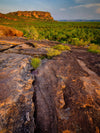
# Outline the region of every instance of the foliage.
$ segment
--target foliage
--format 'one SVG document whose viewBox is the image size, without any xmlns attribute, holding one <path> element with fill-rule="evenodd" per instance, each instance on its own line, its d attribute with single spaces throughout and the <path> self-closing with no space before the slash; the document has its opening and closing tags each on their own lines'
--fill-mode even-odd
<svg viewBox="0 0 100 133">
<path fill-rule="evenodd" d="M 47 51 L 47 56 L 48 58 L 52 58 L 54 56 L 60 55 L 61 53 L 61 51 L 53 49 L 54 48 L 48 48 L 46 49 Z"/>
<path fill-rule="evenodd" d="M 13 27 L 19 30 L 23 31 L 25 37 L 26 36 L 27 38 L 40 39 L 46 39 L 51 40 L 58 41 L 62 43 L 68 43 L 79 46 L 87 46 L 89 44 L 93 43 L 97 45 L 100 45 L 100 22 L 62 22 L 42 20 L 29 18 L 17 16 L 12 16 L 18 21 L 3 19 L 5 18 L 0 18 L 0 24 L 2 25 L 6 25 L 10 27 Z M 24 25 L 23 23 L 24 21 Z"/>
<path fill-rule="evenodd" d="M 28 39 L 32 39 L 37 40 L 38 38 L 38 33 L 35 27 L 33 26 L 25 28 L 24 32 L 24 36 L 28 38 Z"/>
<path fill-rule="evenodd" d="M 70 50 L 70 47 L 66 45 L 59 44 L 54 46 L 53 47 L 53 48 L 59 50 L 63 51 L 66 50 Z"/>
<path fill-rule="evenodd" d="M 83 39 L 79 40 L 78 38 L 72 38 L 70 42 L 72 44 L 78 46 L 86 46 L 91 42 L 87 41 L 83 41 Z"/>
<path fill-rule="evenodd" d="M 98 53 L 100 54 L 100 46 L 99 45 L 91 44 L 88 48 L 88 50 L 89 52 Z"/>
<path fill-rule="evenodd" d="M 38 66 L 39 68 L 40 62 L 41 64 L 41 59 L 39 58 L 32 58 L 31 63 L 32 66 L 35 70 Z"/>
</svg>

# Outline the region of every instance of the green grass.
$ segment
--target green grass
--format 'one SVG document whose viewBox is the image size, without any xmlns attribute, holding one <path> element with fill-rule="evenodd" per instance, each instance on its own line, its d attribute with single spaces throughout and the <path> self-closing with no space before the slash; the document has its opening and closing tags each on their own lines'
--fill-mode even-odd
<svg viewBox="0 0 100 133">
<path fill-rule="evenodd" d="M 53 57 L 61 54 L 61 51 L 53 49 L 54 48 L 49 48 L 45 49 L 47 50 L 47 58 L 49 58 L 49 59 Z"/>
<path fill-rule="evenodd" d="M 32 66 L 35 70 L 38 66 L 39 68 L 39 66 L 41 63 L 41 59 L 39 58 L 32 58 L 31 63 Z"/>
<path fill-rule="evenodd" d="M 66 45 L 59 44 L 54 46 L 53 47 L 53 48 L 61 51 L 68 50 L 70 50 L 70 47 Z"/>
<path fill-rule="evenodd" d="M 38 34 L 38 33 L 35 27 L 33 26 L 29 27 L 28 27 L 24 29 L 24 36 L 28 38 L 28 39 L 32 39 L 37 40 L 39 35 Z"/>
<path fill-rule="evenodd" d="M 88 48 L 88 50 L 89 52 L 98 53 L 100 54 L 100 46 L 99 45 L 91 44 Z"/>
</svg>

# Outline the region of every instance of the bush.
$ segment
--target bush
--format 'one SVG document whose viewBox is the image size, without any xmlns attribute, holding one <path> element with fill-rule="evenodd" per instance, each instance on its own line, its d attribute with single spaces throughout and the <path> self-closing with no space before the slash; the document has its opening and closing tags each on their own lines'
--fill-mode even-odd
<svg viewBox="0 0 100 133">
<path fill-rule="evenodd" d="M 24 31 L 24 36 L 28 38 L 28 39 L 32 39 L 37 40 L 39 35 L 35 27 L 33 26 L 29 27 L 27 27 Z"/>
<path fill-rule="evenodd" d="M 32 66 L 35 70 L 38 66 L 39 68 L 40 62 L 41 64 L 41 59 L 39 58 L 32 58 L 31 63 Z"/>
<path fill-rule="evenodd" d="M 88 51 L 91 52 L 96 53 L 100 53 L 100 46 L 98 45 L 92 44 L 88 47 Z"/>
<path fill-rule="evenodd" d="M 61 53 L 61 51 L 53 49 L 54 48 L 48 48 L 47 51 L 47 57 L 50 58 L 54 56 L 60 55 Z"/>
<path fill-rule="evenodd" d="M 59 50 L 63 51 L 66 50 L 70 50 L 70 47 L 65 45 L 58 44 L 58 45 L 53 46 L 53 48 Z"/>
<path fill-rule="evenodd" d="M 87 41 L 83 41 L 83 39 L 80 39 L 80 40 L 77 38 L 72 38 L 70 42 L 72 44 L 78 46 L 85 46 L 89 44 L 91 42 Z"/>
</svg>

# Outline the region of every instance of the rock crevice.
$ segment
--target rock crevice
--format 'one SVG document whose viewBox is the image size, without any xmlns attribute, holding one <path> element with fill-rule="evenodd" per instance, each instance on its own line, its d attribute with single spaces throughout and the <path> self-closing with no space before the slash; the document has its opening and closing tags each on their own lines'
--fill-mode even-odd
<svg viewBox="0 0 100 133">
<path fill-rule="evenodd" d="M 60 55 L 49 60 L 47 59 L 43 59 L 41 64 L 35 71 L 31 66 L 31 58 L 33 58 L 35 52 L 38 57 L 45 52 L 45 48 L 56 44 L 48 42 L 39 42 L 36 49 L 33 42 L 29 43 L 24 42 L 20 42 L 16 47 L 14 44 L 9 44 L 8 46 L 0 47 L 2 49 L 9 49 L 0 53 L 0 132 L 5 133 L 77 133 L 99 133 L 100 129 L 100 77 L 96 74 L 98 69 L 94 71 L 96 67 L 88 63 L 89 58 L 97 56 L 96 60 L 100 60 L 100 57 L 90 53 L 84 54 L 84 49 L 83 52 L 78 49 L 78 53 L 74 48 L 71 52 L 65 51 Z M 92 62 L 95 62 L 95 60 L 92 58 Z M 90 70 L 91 66 L 93 68 Z"/>
</svg>

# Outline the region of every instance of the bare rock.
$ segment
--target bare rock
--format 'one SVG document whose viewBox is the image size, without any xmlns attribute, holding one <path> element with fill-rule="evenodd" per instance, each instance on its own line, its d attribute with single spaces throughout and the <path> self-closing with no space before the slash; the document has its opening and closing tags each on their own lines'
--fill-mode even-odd
<svg viewBox="0 0 100 133">
<path fill-rule="evenodd" d="M 23 36 L 23 32 L 17 30 L 13 28 L 0 25 L 0 36 L 15 36 L 22 37 Z"/>
<path fill-rule="evenodd" d="M 34 120 L 33 116 L 34 112 L 34 108 L 33 99 L 32 101 L 34 90 L 32 86 L 33 78 L 30 71 L 32 69 L 30 65 L 30 62 L 31 56 L 15 54 L 5 54 L 1 53 L 0 56 L 0 132 L 5 133 L 34 133 Z"/>
<path fill-rule="evenodd" d="M 46 49 L 41 47 L 42 48 L 35 48 L 33 44 L 33 46 L 31 46 L 28 44 L 22 44 L 17 46 L 16 45 L 13 49 L 12 47 L 5 51 L 5 53 L 14 53 L 27 55 L 36 56 L 42 57 L 40 56 L 46 56 L 47 54 L 47 53 Z"/>
<path fill-rule="evenodd" d="M 6 14 L 4 14 L 0 13 L 0 18 L 9 19 L 7 20 L 12 20 L 16 21 L 18 19 L 7 17 Z"/>
<path fill-rule="evenodd" d="M 36 132 L 39 133 L 70 133 L 96 133 L 100 131 L 100 77 L 99 77 L 87 67 L 83 61 L 79 60 L 77 60 L 73 54 L 69 53 L 63 53 L 63 54 L 57 57 L 56 57 L 49 61 L 44 63 L 43 65 L 34 72 L 35 76 L 35 80 L 34 84 L 35 92 L 34 100 L 35 104 L 35 114 Z"/>
<path fill-rule="evenodd" d="M 29 17 L 33 17 L 41 19 L 52 20 L 53 20 L 53 18 L 49 12 L 37 11 L 18 11 L 16 12 L 12 12 L 8 14 L 13 15 L 22 16 Z"/>
</svg>

